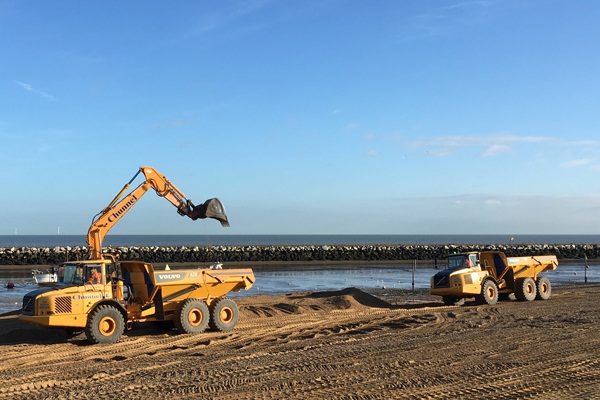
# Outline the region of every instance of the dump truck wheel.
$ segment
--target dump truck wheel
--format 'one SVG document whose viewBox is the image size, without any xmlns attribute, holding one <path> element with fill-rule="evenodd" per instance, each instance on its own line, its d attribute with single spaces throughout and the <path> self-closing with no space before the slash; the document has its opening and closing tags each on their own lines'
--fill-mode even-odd
<svg viewBox="0 0 600 400">
<path fill-rule="evenodd" d="M 536 299 L 541 300 L 547 300 L 551 295 L 551 285 L 549 279 L 546 277 L 540 277 L 537 281 L 537 292 Z"/>
<path fill-rule="evenodd" d="M 108 344 L 117 342 L 123 333 L 125 325 L 123 316 L 119 310 L 112 306 L 106 305 L 101 305 L 91 312 L 85 329 L 85 333 L 89 342 L 96 344 Z"/>
<path fill-rule="evenodd" d="M 181 303 L 177 311 L 176 317 L 174 321 L 177 329 L 179 333 L 197 334 L 205 331 L 209 321 L 209 311 L 208 307 L 204 301 L 197 299 L 188 299 Z"/>
<path fill-rule="evenodd" d="M 237 306 L 234 301 L 228 298 L 221 298 L 216 300 L 211 307 L 210 327 L 214 330 L 223 332 L 230 331 L 236 326 L 239 318 L 239 311 Z"/>
<path fill-rule="evenodd" d="M 454 305 L 461 306 L 465 303 L 465 299 L 463 298 L 459 298 L 455 296 L 449 295 L 445 296 L 441 296 L 443 301 L 446 306 L 450 306 Z"/>
<path fill-rule="evenodd" d="M 535 299 L 537 291 L 535 281 L 531 278 L 523 278 L 517 280 L 515 284 L 515 297 L 520 301 L 531 301 Z"/>
<path fill-rule="evenodd" d="M 497 285 L 492 279 L 487 279 L 482 286 L 482 290 L 481 294 L 477 296 L 477 303 L 482 304 L 493 305 L 497 303 L 499 294 Z"/>
</svg>

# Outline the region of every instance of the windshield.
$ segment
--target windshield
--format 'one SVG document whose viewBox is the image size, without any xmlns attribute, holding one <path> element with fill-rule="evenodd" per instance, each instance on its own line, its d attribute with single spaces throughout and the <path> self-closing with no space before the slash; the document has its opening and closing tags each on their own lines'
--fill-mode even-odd
<svg viewBox="0 0 600 400">
<path fill-rule="evenodd" d="M 459 269 L 473 267 L 479 264 L 478 263 L 477 254 L 459 254 L 461 255 L 456 255 L 448 257 L 448 269 Z"/>
<path fill-rule="evenodd" d="M 84 283 L 93 284 L 103 284 L 102 269 L 102 264 L 66 264 L 64 267 L 64 272 L 63 283 L 70 284 L 75 284 L 79 285 Z"/>
</svg>

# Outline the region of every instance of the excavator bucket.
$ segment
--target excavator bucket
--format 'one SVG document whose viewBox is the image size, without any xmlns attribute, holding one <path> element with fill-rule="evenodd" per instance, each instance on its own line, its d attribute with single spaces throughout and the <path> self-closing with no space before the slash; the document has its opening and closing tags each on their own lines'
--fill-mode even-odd
<svg viewBox="0 0 600 400">
<path fill-rule="evenodd" d="M 194 220 L 199 219 L 210 218 L 215 219 L 219 221 L 223 227 L 229 227 L 229 222 L 223 205 L 218 198 L 213 198 L 206 201 L 202 205 L 195 206 L 191 214 L 191 218 Z"/>
</svg>

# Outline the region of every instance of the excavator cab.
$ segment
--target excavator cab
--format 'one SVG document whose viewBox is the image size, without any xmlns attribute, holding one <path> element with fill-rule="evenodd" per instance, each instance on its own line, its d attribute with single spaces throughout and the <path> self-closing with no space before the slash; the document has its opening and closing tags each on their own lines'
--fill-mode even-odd
<svg viewBox="0 0 600 400">
<path fill-rule="evenodd" d="M 228 227 L 229 225 L 228 219 L 223 205 L 218 198 L 213 198 L 206 201 L 202 204 L 197 206 L 193 206 L 193 208 L 190 216 L 192 220 L 202 219 L 206 218 L 210 218 L 215 219 L 219 221 L 223 227 Z"/>
</svg>

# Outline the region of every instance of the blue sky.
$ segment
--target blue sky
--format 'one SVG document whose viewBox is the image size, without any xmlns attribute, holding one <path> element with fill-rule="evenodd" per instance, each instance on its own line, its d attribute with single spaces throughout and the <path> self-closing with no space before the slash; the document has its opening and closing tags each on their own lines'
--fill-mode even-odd
<svg viewBox="0 0 600 400">
<path fill-rule="evenodd" d="M 232 226 L 223 229 L 217 221 L 193 221 L 180 217 L 168 202 L 149 192 L 110 233 L 128 234 L 600 234 L 600 74 L 600 3 L 592 0 L 362 1 L 319 1 L 141 2 L 25 1 L 7 0 L 0 2 L 0 169 L 3 173 L 0 195 L 0 234 L 69 234 L 85 234 L 92 220 L 144 164 L 157 168 L 197 204 L 216 196 L 225 204 Z"/>
</svg>

